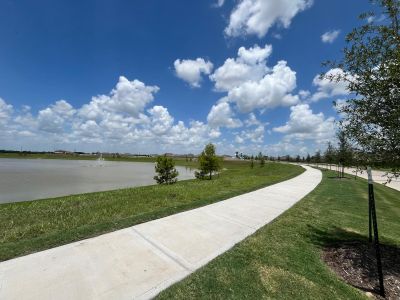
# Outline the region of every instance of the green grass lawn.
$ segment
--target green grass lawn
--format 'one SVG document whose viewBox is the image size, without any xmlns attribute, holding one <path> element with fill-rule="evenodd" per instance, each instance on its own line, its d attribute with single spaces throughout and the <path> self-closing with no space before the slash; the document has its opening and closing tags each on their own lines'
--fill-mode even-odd
<svg viewBox="0 0 400 300">
<path fill-rule="evenodd" d="M 368 234 L 368 205 L 367 182 L 362 179 L 354 180 L 352 175 L 344 179 L 335 179 L 335 172 L 323 171 L 323 181 L 314 191 L 274 221 L 188 277 L 160 294 L 158 299 L 366 299 L 366 296 L 337 277 L 325 264 L 321 259 L 322 250 L 326 245 L 341 244 L 346 241 L 365 240 Z M 377 213 L 381 243 L 400 248 L 400 192 L 375 184 L 375 193 L 377 204 Z"/>
<path fill-rule="evenodd" d="M 149 186 L 69 196 L 57 198 L 0 205 L 0 260 L 6 260 L 11 258 L 75 241 L 119 229 L 218 201 L 281 181 L 289 179 L 302 173 L 304 169 L 297 166 L 275 163 L 268 163 L 262 168 L 257 165 L 251 170 L 248 162 L 225 162 L 223 171 L 219 177 L 211 181 L 202 181 L 196 180 L 182 181 L 170 186 Z"/>
</svg>

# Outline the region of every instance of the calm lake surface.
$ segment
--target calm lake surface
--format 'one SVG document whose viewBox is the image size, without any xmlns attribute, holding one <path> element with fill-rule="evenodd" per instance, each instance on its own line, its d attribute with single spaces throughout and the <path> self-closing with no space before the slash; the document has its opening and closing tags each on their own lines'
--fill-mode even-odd
<svg viewBox="0 0 400 300">
<path fill-rule="evenodd" d="M 153 163 L 100 161 L 80 160 L 12 159 L 4 159 L 0 158 L 0 203 L 14 202 L 39 199 L 84 193 L 155 184 L 153 177 L 155 174 Z M 194 178 L 194 170 L 192 169 L 177 166 L 176 168 L 179 172 L 179 180 L 190 179 Z"/>
</svg>

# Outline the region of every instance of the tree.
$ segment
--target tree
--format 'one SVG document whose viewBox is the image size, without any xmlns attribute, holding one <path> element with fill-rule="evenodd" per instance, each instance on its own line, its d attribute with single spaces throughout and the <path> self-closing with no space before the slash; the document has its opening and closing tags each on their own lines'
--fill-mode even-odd
<svg viewBox="0 0 400 300">
<path fill-rule="evenodd" d="M 260 167 L 264 167 L 265 163 L 265 159 L 263 154 L 261 153 L 263 152 L 259 152 L 258 156 L 260 161 Z"/>
<path fill-rule="evenodd" d="M 326 150 L 324 154 L 324 158 L 325 162 L 329 164 L 329 168 L 331 169 L 331 164 L 334 162 L 335 150 L 331 142 L 328 142 L 328 145 Z"/>
<path fill-rule="evenodd" d="M 310 154 L 307 154 L 306 161 L 308 163 L 312 162 L 311 161 L 311 159 Z"/>
<path fill-rule="evenodd" d="M 335 103 L 344 118 L 340 124 L 350 142 L 357 147 L 357 153 L 364 156 L 362 160 L 365 165 L 376 162 L 389 164 L 395 176 L 400 176 L 400 103 L 399 99 L 400 89 L 400 0 L 373 0 L 372 2 L 379 5 L 385 18 L 383 22 L 370 22 L 352 30 L 346 37 L 346 46 L 343 50 L 343 58 L 338 62 L 327 62 L 327 65 L 342 69 L 343 73 L 331 74 L 328 78 L 333 81 L 343 81 L 347 83 L 348 90 L 355 96 L 344 103 Z M 374 17 L 374 13 L 364 13 L 359 17 L 364 20 Z"/>
<path fill-rule="evenodd" d="M 179 174 L 177 170 L 175 168 L 175 164 L 172 159 L 164 155 L 165 156 L 158 156 L 156 161 L 155 170 L 158 175 L 154 176 L 154 180 L 156 180 L 158 184 L 173 184 L 177 182 L 177 177 Z"/>
<path fill-rule="evenodd" d="M 341 168 L 340 172 L 339 177 L 343 178 L 344 176 L 344 168 L 350 165 L 351 165 L 352 157 L 352 151 L 350 146 L 345 132 L 343 131 L 339 131 L 337 135 L 339 144 L 338 147 L 337 156 L 338 162 Z"/>
<path fill-rule="evenodd" d="M 254 158 L 252 155 L 250 163 L 250 168 L 253 169 L 254 167 Z"/>
<path fill-rule="evenodd" d="M 215 146 L 211 143 L 210 143 L 205 146 L 205 148 L 200 155 L 198 159 L 200 172 L 196 171 L 195 174 L 196 178 L 203 179 L 207 176 L 211 181 L 212 178 L 212 173 L 215 172 L 219 171 L 221 167 L 220 159 L 216 156 L 216 150 Z"/>
<path fill-rule="evenodd" d="M 314 159 L 316 164 L 317 162 L 317 164 L 321 163 L 321 153 L 319 149 L 315 154 Z"/>
<path fill-rule="evenodd" d="M 296 162 L 299 163 L 301 159 L 299 154 L 298 156 L 297 154 L 296 158 Z"/>
<path fill-rule="evenodd" d="M 354 151 L 352 153 L 352 166 L 356 167 L 355 168 L 355 177 L 353 178 L 357 179 L 358 173 L 364 169 L 362 166 L 363 166 L 362 155 L 360 157 L 360 154 L 358 152 Z"/>
</svg>

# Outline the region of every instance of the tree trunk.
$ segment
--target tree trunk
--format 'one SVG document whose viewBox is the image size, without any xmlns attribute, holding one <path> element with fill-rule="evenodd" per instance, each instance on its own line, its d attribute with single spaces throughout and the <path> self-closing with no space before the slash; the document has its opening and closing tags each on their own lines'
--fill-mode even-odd
<svg viewBox="0 0 400 300">
<path fill-rule="evenodd" d="M 212 171 L 210 171 L 210 178 L 209 178 L 211 181 L 212 177 Z"/>
</svg>

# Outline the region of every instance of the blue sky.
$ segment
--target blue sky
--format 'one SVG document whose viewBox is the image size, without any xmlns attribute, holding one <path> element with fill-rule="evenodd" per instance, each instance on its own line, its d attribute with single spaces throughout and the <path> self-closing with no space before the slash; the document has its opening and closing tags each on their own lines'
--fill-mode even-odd
<svg viewBox="0 0 400 300">
<path fill-rule="evenodd" d="M 261 151 L 271 155 L 302 154 L 325 148 L 327 141 L 334 138 L 334 119 L 338 118 L 331 101 L 347 98 L 347 92 L 344 83 L 333 84 L 315 77 L 319 74 L 330 70 L 320 67 L 323 60 L 340 58 L 345 34 L 360 23 L 357 17 L 361 12 L 372 10 L 369 1 L 275 0 L 134 1 L 39 1 L 0 1 L 0 148 L 13 149 L 50 150 L 61 148 L 72 150 L 92 151 L 197 153 L 207 142 L 216 143 L 219 153 L 231 154 L 235 151 L 254 153 Z"/>
</svg>

